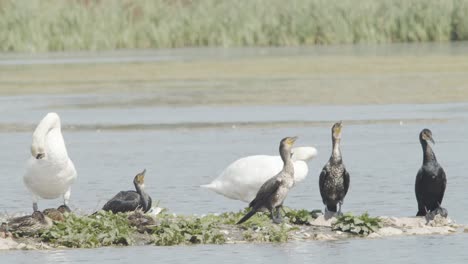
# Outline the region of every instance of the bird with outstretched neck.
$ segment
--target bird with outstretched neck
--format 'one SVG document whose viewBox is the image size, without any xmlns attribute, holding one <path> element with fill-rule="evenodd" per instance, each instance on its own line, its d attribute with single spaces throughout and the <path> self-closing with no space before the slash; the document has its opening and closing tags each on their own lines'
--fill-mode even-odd
<svg viewBox="0 0 468 264">
<path fill-rule="evenodd" d="M 335 213 L 341 214 L 341 207 L 349 188 L 350 181 L 350 177 L 343 162 L 341 152 L 340 145 L 341 139 L 342 123 L 338 122 L 333 125 L 332 130 L 332 153 L 330 159 L 324 167 L 319 178 L 319 188 L 323 203 L 326 205 L 325 211 Z M 339 205 L 338 211 L 337 209 L 337 205 Z"/>
<path fill-rule="evenodd" d="M 283 205 L 283 203 L 286 198 L 289 191 L 294 185 L 294 166 L 291 157 L 291 149 L 297 138 L 298 137 L 287 137 L 281 140 L 279 150 L 281 158 L 283 162 L 283 168 L 279 173 L 265 182 L 258 191 L 256 197 L 250 202 L 249 207 L 252 209 L 236 224 L 240 224 L 246 221 L 257 212 L 266 209 L 270 212 L 273 222 L 278 224 L 282 222 L 282 218 L 280 213 L 280 209 Z"/>
<path fill-rule="evenodd" d="M 423 163 L 416 176 L 415 188 L 415 192 L 418 205 L 418 209 L 417 216 L 425 216 L 429 212 L 435 211 L 441 206 L 447 182 L 445 173 L 443 169 L 439 164 L 429 142 L 435 143 L 432 136 L 432 132 L 428 129 L 424 129 L 419 133 L 419 138 L 423 152 Z"/>
<path fill-rule="evenodd" d="M 146 170 L 144 170 L 135 176 L 133 181 L 136 191 L 121 191 L 111 199 L 103 206 L 102 210 L 107 211 L 112 211 L 113 213 L 134 211 L 138 209 L 142 210 L 146 213 L 150 209 L 152 204 L 152 200 L 150 196 L 144 191 L 144 179 Z"/>
</svg>

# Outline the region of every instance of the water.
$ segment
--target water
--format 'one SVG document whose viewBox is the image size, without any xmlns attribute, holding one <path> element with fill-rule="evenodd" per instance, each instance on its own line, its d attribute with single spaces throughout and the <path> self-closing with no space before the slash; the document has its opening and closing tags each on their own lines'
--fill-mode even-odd
<svg viewBox="0 0 468 264">
<path fill-rule="evenodd" d="M 276 154 L 279 141 L 284 136 L 300 136 L 296 144 L 300 146 L 313 145 L 319 150 L 319 156 L 309 163 L 310 172 L 306 180 L 294 188 L 286 201 L 286 205 L 295 208 L 319 209 L 323 207 L 318 188 L 318 176 L 331 151 L 330 129 L 333 122 L 340 120 L 344 123 L 342 149 L 345 163 L 351 176 L 351 186 L 343 208 L 357 214 L 367 211 L 372 215 L 409 216 L 416 214 L 416 202 L 414 194 L 414 178 L 423 158 L 417 135 L 423 127 L 431 128 L 436 144 L 434 149 L 440 163 L 447 173 L 448 183 L 444 204 L 452 218 L 461 223 L 468 223 L 468 202 L 465 198 L 467 162 L 468 103 L 445 104 L 367 105 L 343 106 L 339 105 L 319 106 L 271 106 L 266 105 L 238 106 L 217 105 L 209 106 L 164 106 L 152 105 L 141 107 L 100 107 L 100 103 L 123 99 L 117 94 L 90 94 L 12 96 L 0 98 L 0 144 L 2 165 L 0 169 L 2 192 L 0 202 L 0 210 L 4 212 L 29 212 L 32 206 L 30 198 L 22 182 L 25 162 L 29 156 L 29 148 L 33 126 L 49 111 L 56 111 L 61 115 L 68 151 L 78 171 L 78 178 L 72 189 L 71 208 L 88 213 L 99 208 L 118 191 L 132 189 L 132 177 L 143 168 L 147 168 L 146 189 L 159 205 L 179 214 L 200 214 L 238 210 L 246 206 L 242 202 L 230 200 L 199 187 L 215 178 L 231 161 L 243 156 L 257 154 Z M 147 262 L 158 259 L 163 262 L 220 263 L 248 262 L 253 263 L 315 262 L 324 263 L 421 263 L 443 261 L 447 263 L 465 263 L 468 259 L 466 235 L 460 234 L 451 236 L 428 236 L 391 238 L 370 240 L 354 239 L 343 241 L 310 241 L 271 245 L 247 244 L 215 246 L 145 247 L 108 248 L 85 250 L 19 251 L 0 252 L 1 263 L 26 263 L 34 259 L 42 263 L 124 263 L 132 261 Z M 56 207 L 61 201 L 39 200 L 39 208 Z M 137 100 L 147 97 L 147 93 L 133 93 L 128 100 Z"/>
</svg>

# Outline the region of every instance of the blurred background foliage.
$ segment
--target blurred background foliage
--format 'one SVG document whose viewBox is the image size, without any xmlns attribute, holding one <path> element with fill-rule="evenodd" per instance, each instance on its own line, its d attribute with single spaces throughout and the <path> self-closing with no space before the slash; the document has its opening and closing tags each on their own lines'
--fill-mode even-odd
<svg viewBox="0 0 468 264">
<path fill-rule="evenodd" d="M 142 48 L 164 48 L 206 46 L 238 47 L 243 46 L 290 46 L 328 44 L 444 41 L 468 40 L 468 0 L 343 0 L 339 1 L 319 0 L 238 0 L 234 1 L 204 0 L 0 0 L 0 51 L 40 52 L 51 51 L 135 49 Z"/>
</svg>

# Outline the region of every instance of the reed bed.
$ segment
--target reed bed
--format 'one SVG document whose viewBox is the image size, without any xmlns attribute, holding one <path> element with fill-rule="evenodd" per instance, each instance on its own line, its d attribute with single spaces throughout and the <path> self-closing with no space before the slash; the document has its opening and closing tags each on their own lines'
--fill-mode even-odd
<svg viewBox="0 0 468 264">
<path fill-rule="evenodd" d="M 0 51 L 38 52 L 51 51 L 136 49 L 141 48 L 167 48 L 205 46 L 239 47 L 244 46 L 289 46 L 331 44 L 407 42 L 444 41 L 468 40 L 468 0 L 288 0 L 237 0 L 233 1 L 211 0 L 0 0 Z"/>
</svg>

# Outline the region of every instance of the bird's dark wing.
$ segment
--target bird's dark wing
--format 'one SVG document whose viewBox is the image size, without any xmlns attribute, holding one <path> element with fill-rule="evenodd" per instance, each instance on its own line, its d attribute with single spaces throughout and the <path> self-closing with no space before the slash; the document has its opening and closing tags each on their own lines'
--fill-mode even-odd
<svg viewBox="0 0 468 264">
<path fill-rule="evenodd" d="M 148 208 L 144 211 L 146 212 L 150 210 L 152 206 L 152 199 L 148 194 Z"/>
<path fill-rule="evenodd" d="M 346 169 L 344 169 L 344 174 L 343 172 L 344 180 L 344 195 L 346 195 L 348 191 L 350 183 L 350 176 Z"/>
<path fill-rule="evenodd" d="M 135 210 L 140 206 L 140 196 L 137 192 L 133 191 L 121 191 L 104 205 L 102 209 L 103 210 L 108 211 L 112 211 L 113 213 L 122 212 L 134 211 Z"/>
<path fill-rule="evenodd" d="M 257 193 L 257 194 L 255 198 L 248 206 L 257 209 L 261 208 L 261 207 L 265 206 L 267 201 L 271 200 L 270 198 L 278 189 L 281 183 L 276 176 L 266 181 L 261 187 Z"/>
<path fill-rule="evenodd" d="M 322 199 L 325 197 L 326 197 L 325 188 L 325 180 L 327 176 L 328 172 L 325 165 L 322 171 L 319 178 L 319 188 Z"/>
<path fill-rule="evenodd" d="M 418 205 L 418 209 L 417 216 L 424 216 L 426 213 L 426 208 L 424 208 L 423 197 L 423 187 L 422 182 L 423 176 L 423 172 L 422 167 L 418 172 L 416 177 L 415 186 L 415 192 Z"/>
<path fill-rule="evenodd" d="M 439 169 L 437 173 L 437 177 L 439 177 L 443 180 L 442 181 L 441 191 L 437 201 L 438 201 L 439 205 L 440 206 L 441 206 L 445 191 L 447 182 L 446 177 L 445 171 L 444 171 L 442 167 L 439 167 Z"/>
</svg>

